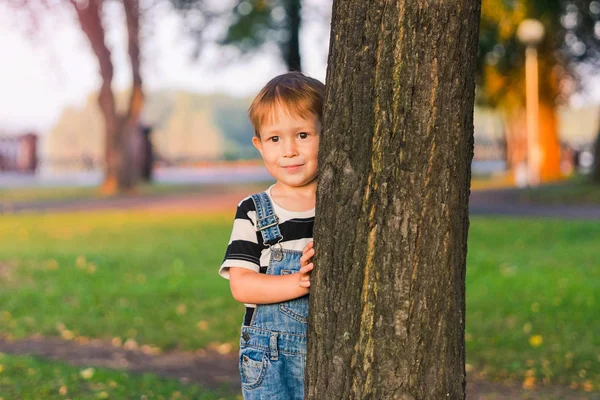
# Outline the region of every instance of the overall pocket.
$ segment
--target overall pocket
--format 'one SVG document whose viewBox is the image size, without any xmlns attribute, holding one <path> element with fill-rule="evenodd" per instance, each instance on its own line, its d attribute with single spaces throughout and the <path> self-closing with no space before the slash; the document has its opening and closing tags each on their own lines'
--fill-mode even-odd
<svg viewBox="0 0 600 400">
<path fill-rule="evenodd" d="M 242 385 L 244 388 L 249 390 L 257 388 L 261 385 L 266 374 L 268 363 L 265 351 L 251 347 L 241 347 L 239 365 Z"/>
<path fill-rule="evenodd" d="M 295 299 L 289 301 L 283 302 L 279 304 L 279 310 L 290 317 L 302 323 L 307 323 L 308 316 L 309 300 L 309 296 L 305 294 L 305 296 Z M 281 270 L 281 275 L 291 274 L 298 271 L 285 270 Z"/>
</svg>

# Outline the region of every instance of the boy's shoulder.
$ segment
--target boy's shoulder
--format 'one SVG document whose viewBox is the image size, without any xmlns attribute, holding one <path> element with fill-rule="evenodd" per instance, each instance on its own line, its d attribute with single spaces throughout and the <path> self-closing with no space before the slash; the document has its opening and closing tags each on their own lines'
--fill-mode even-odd
<svg viewBox="0 0 600 400">
<path fill-rule="evenodd" d="M 242 199 L 238 204 L 238 208 L 239 208 L 246 211 L 256 211 L 256 207 L 253 199 L 252 198 L 253 196 L 261 194 L 266 193 L 269 198 L 270 198 L 270 196 L 269 189 L 265 189 L 265 190 L 251 194 Z"/>
<path fill-rule="evenodd" d="M 265 193 L 267 193 L 267 190 L 266 190 L 252 194 L 249 195 L 242 199 L 238 204 L 238 213 L 242 212 L 243 213 L 247 214 L 256 212 L 256 206 L 254 201 L 252 197 L 258 194 Z"/>
</svg>

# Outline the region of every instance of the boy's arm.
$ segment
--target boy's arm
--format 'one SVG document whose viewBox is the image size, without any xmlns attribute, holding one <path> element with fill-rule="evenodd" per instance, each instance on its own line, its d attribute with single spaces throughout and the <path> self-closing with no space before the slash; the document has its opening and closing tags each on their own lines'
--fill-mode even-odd
<svg viewBox="0 0 600 400">
<path fill-rule="evenodd" d="M 303 296 L 309 293 L 309 288 L 300 286 L 300 273 L 296 273 L 285 275 L 271 275 L 263 274 L 244 268 L 234 267 L 230 267 L 229 271 L 230 275 L 230 287 L 234 298 L 238 301 L 243 303 L 264 304 L 269 304 L 287 301 Z"/>
<path fill-rule="evenodd" d="M 312 258 L 314 255 L 314 244 L 312 240 L 304 247 L 300 261 L 301 268 L 298 273 L 283 275 L 268 275 L 244 268 L 232 267 L 229 269 L 230 277 L 230 287 L 234 298 L 239 301 L 244 303 L 265 304 L 277 303 L 294 299 L 305 295 L 309 293 L 310 283 L 310 274 L 314 267 L 312 263 Z"/>
</svg>

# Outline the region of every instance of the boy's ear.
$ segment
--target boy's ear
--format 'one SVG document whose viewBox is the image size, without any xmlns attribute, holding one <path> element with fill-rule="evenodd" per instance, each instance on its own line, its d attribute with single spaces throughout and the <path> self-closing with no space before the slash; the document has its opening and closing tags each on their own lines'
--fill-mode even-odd
<svg viewBox="0 0 600 400">
<path fill-rule="evenodd" d="M 255 135 L 252 139 L 252 142 L 255 147 L 261 154 L 262 156 L 262 144 L 261 139 L 256 136 Z"/>
</svg>

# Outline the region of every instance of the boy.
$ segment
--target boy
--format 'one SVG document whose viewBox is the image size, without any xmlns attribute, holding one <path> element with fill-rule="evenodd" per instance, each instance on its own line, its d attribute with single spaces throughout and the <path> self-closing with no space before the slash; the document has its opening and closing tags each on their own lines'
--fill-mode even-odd
<svg viewBox="0 0 600 400">
<path fill-rule="evenodd" d="M 231 291 L 235 299 L 246 304 L 246 312 L 241 332 L 240 347 L 240 370 L 244 399 L 304 399 L 304 371 L 306 352 L 306 326 L 308 314 L 308 296 L 314 251 L 312 241 L 318 169 L 317 157 L 325 90 L 323 83 L 297 72 L 290 72 L 274 78 L 258 94 L 249 109 L 249 117 L 256 133 L 252 140 L 261 155 L 267 169 L 277 182 L 264 192 L 250 196 L 239 203 L 227 252 L 219 273 L 230 280 Z"/>
</svg>

